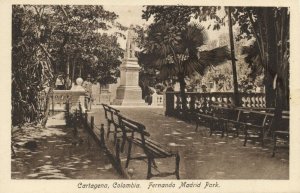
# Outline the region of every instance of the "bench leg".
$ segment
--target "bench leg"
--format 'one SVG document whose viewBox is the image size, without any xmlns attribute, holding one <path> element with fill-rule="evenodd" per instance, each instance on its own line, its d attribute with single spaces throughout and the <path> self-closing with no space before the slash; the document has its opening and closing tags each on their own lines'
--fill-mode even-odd
<svg viewBox="0 0 300 193">
<path fill-rule="evenodd" d="M 224 127 L 226 135 L 227 138 L 228 136 L 228 122 L 224 122 Z"/>
<path fill-rule="evenodd" d="M 224 137 L 225 131 L 225 122 L 224 124 L 221 120 L 220 123 L 220 125 L 222 132 L 221 136 Z"/>
<path fill-rule="evenodd" d="M 245 147 L 248 139 L 248 134 L 247 130 L 248 128 L 246 126 L 245 131 L 245 136 L 244 141 L 244 145 Z"/>
<path fill-rule="evenodd" d="M 129 142 L 127 156 L 126 165 L 125 163 L 125 168 L 128 168 L 130 159 L 131 158 L 131 154 L 132 142 Z"/>
<path fill-rule="evenodd" d="M 274 140 L 273 144 L 274 142 L 273 146 L 273 150 L 272 157 L 274 157 L 276 152 L 276 145 L 277 137 L 275 133 L 273 139 L 274 137 L 273 141 Z"/>
<path fill-rule="evenodd" d="M 124 151 L 124 149 L 126 141 L 126 132 L 123 132 L 122 140 L 121 149 L 122 154 Z"/>
<path fill-rule="evenodd" d="M 262 129 L 261 134 L 261 142 L 263 148 L 264 146 L 264 137 L 265 133 L 264 129 Z"/>
<path fill-rule="evenodd" d="M 239 136 L 239 132 L 240 128 L 238 125 L 235 125 L 236 130 L 235 135 L 235 137 L 238 137 Z"/>
<path fill-rule="evenodd" d="M 198 130 L 199 122 L 200 121 L 196 120 L 196 125 L 195 132 L 199 131 Z"/>
<path fill-rule="evenodd" d="M 117 128 L 115 124 L 114 125 L 114 144 L 116 144 L 117 138 Z"/>
<path fill-rule="evenodd" d="M 147 179 L 150 179 L 152 177 L 151 168 L 152 162 L 152 158 L 149 158 L 148 156 L 148 166 L 147 175 Z"/>
<path fill-rule="evenodd" d="M 152 163 L 154 168 L 157 169 L 158 167 L 154 159 L 153 158 Z"/>
<path fill-rule="evenodd" d="M 107 138 L 109 138 L 110 130 L 110 121 L 107 120 Z"/>
<path fill-rule="evenodd" d="M 179 154 L 177 153 L 175 158 L 176 162 L 175 171 L 176 178 L 179 180 L 180 179 L 179 172 L 180 158 Z"/>
<path fill-rule="evenodd" d="M 210 121 L 210 135 L 211 137 L 214 129 L 214 125 L 213 121 Z"/>
</svg>

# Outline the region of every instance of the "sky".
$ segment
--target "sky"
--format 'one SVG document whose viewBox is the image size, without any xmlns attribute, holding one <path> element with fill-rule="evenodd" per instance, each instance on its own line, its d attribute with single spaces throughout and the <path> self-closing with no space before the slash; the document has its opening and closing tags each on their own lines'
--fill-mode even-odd
<svg viewBox="0 0 300 193">
<path fill-rule="evenodd" d="M 153 21 L 149 20 L 148 22 L 141 17 L 142 15 L 143 6 L 131 6 L 133 5 L 127 6 L 123 6 L 125 5 L 119 6 L 113 5 L 111 6 L 107 5 L 103 5 L 106 10 L 115 12 L 119 17 L 116 21 L 127 27 L 129 27 L 131 24 L 136 25 L 146 25 L 151 23 Z M 226 26 L 224 27 L 223 27 L 219 30 L 207 30 L 208 39 L 210 40 L 214 40 L 218 38 L 219 36 L 220 35 L 224 33 L 228 33 L 228 27 Z M 126 44 L 126 40 L 119 38 L 119 42 L 121 47 L 125 50 Z M 206 22 L 201 24 L 206 27 L 209 25 L 209 22 Z M 221 10 L 220 14 L 224 14 Z"/>
</svg>

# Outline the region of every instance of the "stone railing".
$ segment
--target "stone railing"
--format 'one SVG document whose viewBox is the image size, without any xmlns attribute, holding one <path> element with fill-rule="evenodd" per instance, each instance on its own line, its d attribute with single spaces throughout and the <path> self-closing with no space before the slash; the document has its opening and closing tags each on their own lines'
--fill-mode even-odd
<svg viewBox="0 0 300 193">
<path fill-rule="evenodd" d="M 165 95 L 158 95 L 157 93 L 153 93 L 155 94 L 152 94 L 152 102 L 151 106 L 163 106 L 164 96 Z"/>
<path fill-rule="evenodd" d="M 80 103 L 84 104 L 84 100 L 85 92 L 83 91 L 62 90 L 61 90 L 55 90 L 54 89 L 53 94 L 51 97 L 50 106 L 52 110 L 57 111 L 62 111 L 66 110 L 66 103 L 69 102 L 70 108 L 75 107 Z"/>
<path fill-rule="evenodd" d="M 187 104 L 187 110 L 195 110 L 204 111 L 209 108 L 212 104 L 216 104 L 227 107 L 232 105 L 233 99 L 233 92 L 222 92 L 206 93 L 186 92 Z M 264 108 L 266 107 L 265 98 L 265 93 L 239 93 L 240 107 L 247 107 Z M 182 101 L 181 96 L 179 92 L 166 92 L 165 111 L 165 115 L 172 115 L 182 110 Z"/>
<path fill-rule="evenodd" d="M 50 110 L 53 111 L 65 111 L 66 109 L 66 103 L 68 102 L 70 106 L 69 105 L 70 108 L 74 107 L 78 107 L 79 102 L 84 105 L 84 101 L 85 91 L 64 90 L 53 90 L 53 95 L 50 96 Z M 44 92 L 39 96 L 40 110 L 44 110 L 46 101 L 45 96 L 46 98 L 46 93 Z"/>
</svg>

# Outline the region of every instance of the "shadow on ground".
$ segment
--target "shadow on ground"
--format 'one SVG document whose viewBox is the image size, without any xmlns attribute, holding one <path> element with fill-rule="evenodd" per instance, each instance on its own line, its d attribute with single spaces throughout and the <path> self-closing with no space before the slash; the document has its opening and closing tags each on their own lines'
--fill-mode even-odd
<svg viewBox="0 0 300 193">
<path fill-rule="evenodd" d="M 12 157 L 11 163 L 11 178 L 14 179 L 118 179 L 120 178 L 112 166 L 109 160 L 103 151 L 88 133 L 88 132 L 82 129 L 75 130 L 67 127 L 59 120 L 48 120 L 54 124 L 44 129 L 38 127 L 28 126 L 18 130 L 13 135 L 13 144 L 16 155 Z M 31 145 L 27 145 L 30 140 Z M 56 127 L 54 123 L 58 123 Z"/>
<path fill-rule="evenodd" d="M 234 138 L 232 136 L 224 137 L 217 135 L 209 136 L 207 128 L 201 127 L 199 131 L 195 132 L 195 126 L 173 118 L 164 116 L 162 108 L 135 108 L 115 107 L 120 109 L 122 114 L 145 125 L 147 130 L 151 134 L 151 138 L 159 142 L 170 149 L 175 151 L 179 151 L 181 157 L 180 168 L 180 175 L 181 179 L 289 179 L 289 153 L 285 150 L 280 150 L 273 159 L 272 156 L 272 148 L 270 144 L 263 148 L 258 143 L 250 142 L 244 147 L 242 137 Z M 146 179 L 147 167 L 146 162 L 140 161 L 131 161 L 129 165 L 129 169 L 132 174 L 132 179 Z M 175 166 L 175 159 L 169 158 L 167 159 L 161 159 L 156 162 L 160 170 L 173 171 Z M 94 113 L 89 113 L 89 116 L 95 116 L 95 125 L 99 125 L 105 123 L 104 114 L 102 109 L 97 109 Z M 143 152 L 138 148 L 133 148 L 133 152 L 140 154 Z M 126 160 L 125 154 L 121 158 L 123 166 Z M 164 179 L 175 179 L 175 176 L 171 176 Z M 113 137 L 113 136 L 110 137 L 110 141 Z"/>
</svg>

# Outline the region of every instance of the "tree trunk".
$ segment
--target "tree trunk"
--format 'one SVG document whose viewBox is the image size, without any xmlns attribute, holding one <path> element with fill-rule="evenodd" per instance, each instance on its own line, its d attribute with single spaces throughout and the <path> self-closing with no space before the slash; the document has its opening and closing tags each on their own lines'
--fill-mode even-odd
<svg viewBox="0 0 300 193">
<path fill-rule="evenodd" d="M 70 58 L 68 54 L 67 59 L 66 72 L 67 77 L 70 78 L 69 76 L 70 72 Z"/>
<path fill-rule="evenodd" d="M 48 92 L 46 96 L 46 108 L 44 112 L 44 118 L 43 118 L 41 123 L 42 127 L 45 127 L 48 119 L 50 108 L 50 98 L 53 94 L 53 91 L 55 87 L 56 78 L 58 77 L 54 76 L 53 80 L 50 83 L 50 87 Z"/>
<path fill-rule="evenodd" d="M 83 78 L 82 77 L 82 64 L 80 64 L 79 75 L 79 77 Z"/>
<path fill-rule="evenodd" d="M 73 59 L 72 73 L 72 83 L 75 83 L 75 71 L 76 67 L 75 69 L 76 65 L 76 58 Z"/>
<path fill-rule="evenodd" d="M 275 107 L 276 92 L 275 91 L 272 87 L 274 78 L 276 74 L 276 71 L 278 62 L 277 57 L 277 48 L 276 37 L 275 20 L 273 14 L 273 10 L 272 8 L 268 8 L 263 11 L 265 23 L 266 31 L 267 51 L 267 63 L 265 71 L 266 81 L 266 106 L 269 107 Z"/>
<path fill-rule="evenodd" d="M 182 105 L 182 110 L 185 112 L 187 109 L 187 100 L 185 91 L 186 85 L 184 78 L 184 75 L 183 74 L 179 74 L 178 76 L 178 80 L 180 85 L 180 93 Z"/>
<path fill-rule="evenodd" d="M 233 37 L 232 24 L 231 11 L 231 7 L 228 7 L 228 11 L 229 29 L 229 37 L 230 41 L 231 55 L 232 66 L 233 76 L 234 96 L 234 97 L 233 101 L 235 106 L 239 106 L 240 102 L 239 101 L 238 90 L 237 73 L 236 68 L 235 55 L 234 42 Z"/>
</svg>

